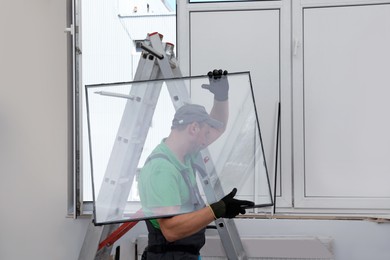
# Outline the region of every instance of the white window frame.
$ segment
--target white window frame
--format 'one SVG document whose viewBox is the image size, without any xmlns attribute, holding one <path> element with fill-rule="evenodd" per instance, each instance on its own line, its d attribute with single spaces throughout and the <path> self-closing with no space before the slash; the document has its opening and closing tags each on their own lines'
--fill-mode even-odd
<svg viewBox="0 0 390 260">
<path fill-rule="evenodd" d="M 85 77 L 83 80 L 83 74 L 82 69 L 85 64 L 85 57 L 83 65 L 83 55 L 87 51 L 82 47 L 86 48 L 82 41 L 82 6 L 82 0 L 72 0 L 72 24 L 70 30 L 72 29 L 73 41 L 72 51 L 73 53 L 73 68 L 74 72 L 73 87 L 73 145 L 72 149 L 73 173 L 69 178 L 68 215 L 76 218 L 79 216 L 90 216 L 93 211 L 93 201 L 84 201 L 84 182 L 90 175 L 90 161 L 89 152 L 89 148 L 85 140 L 87 137 L 85 132 L 87 128 L 86 121 L 86 107 L 84 94 L 86 85 L 97 83 L 108 83 L 130 81 L 134 78 L 136 66 L 140 55 L 136 47 L 136 41 L 148 36 L 146 34 L 154 31 L 148 31 L 140 35 L 141 31 L 133 37 L 129 37 L 133 44 L 133 48 L 128 50 L 127 54 L 131 52 L 131 60 L 126 62 L 131 64 L 128 75 L 126 72 L 112 76 L 104 82 L 100 82 L 103 77 L 99 77 L 98 82 L 85 82 Z M 121 19 L 120 24 L 124 28 L 126 25 L 122 19 L 144 17 L 157 17 L 168 16 L 172 17 L 171 13 L 162 15 L 151 13 L 140 12 L 136 13 L 126 13 L 121 11 L 121 4 L 125 4 L 123 0 L 117 0 L 112 2 L 112 6 L 115 11 L 108 8 L 107 12 L 113 12 Z M 176 46 L 176 39 L 168 41 Z M 120 37 L 127 37 L 124 32 Z M 165 35 L 165 39 L 170 38 Z M 108 0 L 106 4 L 110 4 Z M 119 61 L 123 64 L 123 60 Z M 126 28 L 126 33 L 129 33 Z"/>
<path fill-rule="evenodd" d="M 178 34 L 179 56 L 182 70 L 189 74 L 191 65 L 190 56 L 190 40 L 188 34 L 191 12 L 213 11 L 248 10 L 262 8 L 281 8 L 281 41 L 286 41 L 281 43 L 281 63 L 280 67 L 281 75 L 281 88 L 280 97 L 282 105 L 282 119 L 280 159 L 280 164 L 282 184 L 278 183 L 283 195 L 278 194 L 276 202 L 276 216 L 306 217 L 337 218 L 364 218 L 368 217 L 381 218 L 390 218 L 389 210 L 382 206 L 378 209 L 375 205 L 370 208 L 355 203 L 349 204 L 349 198 L 342 203 L 340 199 L 324 198 L 313 199 L 304 197 L 304 181 L 302 139 L 303 129 L 299 128 L 302 123 L 302 96 L 300 96 L 300 89 L 302 85 L 302 58 L 297 57 L 302 54 L 301 50 L 302 24 L 302 9 L 310 7 L 356 5 L 389 3 L 389 1 L 347 0 L 326 0 L 320 1 L 311 0 L 294 1 L 222 3 L 203 3 L 192 4 L 183 2 L 178 5 Z M 272 175 L 272 163 L 267 162 Z M 369 202 L 379 202 L 381 199 L 374 199 Z"/>
<path fill-rule="evenodd" d="M 189 21 L 189 12 L 194 11 L 220 10 L 222 5 L 224 10 L 273 9 L 280 9 L 280 15 L 280 100 L 282 104 L 281 113 L 281 128 L 278 159 L 278 175 L 276 209 L 276 217 L 287 217 L 298 218 L 302 217 L 339 218 L 363 218 L 367 217 L 382 218 L 390 218 L 390 210 L 386 209 L 363 208 L 357 207 L 355 203 L 348 207 L 348 200 L 333 208 L 328 205 L 340 203 L 331 199 L 322 199 L 312 200 L 304 195 L 303 147 L 302 130 L 302 98 L 299 94 L 303 84 L 302 48 L 302 13 L 304 8 L 327 6 L 357 5 L 390 3 L 390 0 L 306 0 L 296 1 L 282 0 L 280 1 L 260 1 L 212 3 L 189 3 L 185 1 L 178 2 L 177 19 L 177 53 L 183 75 L 190 75 L 190 69 L 189 50 L 190 42 L 187 34 Z M 81 83 L 80 73 L 81 55 L 81 41 L 79 33 L 80 21 L 80 0 L 72 0 L 74 8 L 73 12 L 74 48 L 74 94 L 74 138 L 73 149 L 74 171 L 72 181 L 72 190 L 69 197 L 69 213 L 75 216 L 92 213 L 92 205 L 82 201 L 82 170 L 83 161 L 90 159 L 82 157 L 81 149 L 80 131 L 82 124 L 82 112 L 79 103 Z M 275 155 L 269 155 L 273 162 L 267 162 L 271 184 L 273 179 Z M 265 217 L 261 213 L 257 217 Z"/>
<path fill-rule="evenodd" d="M 291 47 L 288 41 L 290 37 L 290 1 L 263 1 L 210 3 L 185 3 L 184 1 L 179 3 L 177 12 L 178 18 L 178 55 L 182 70 L 186 75 L 190 75 L 190 42 L 188 34 L 188 24 L 190 24 L 190 12 L 215 11 L 260 10 L 279 10 L 280 30 L 280 50 L 279 54 L 281 59 L 290 60 Z M 281 146 L 279 146 L 279 154 L 278 165 L 276 206 L 280 207 L 287 208 L 292 208 L 292 186 L 288 184 L 292 184 L 291 151 L 291 143 L 287 141 Z M 286 63 L 280 63 L 280 90 L 279 97 L 281 102 L 286 108 L 290 106 L 290 98 L 291 94 L 290 81 L 290 66 L 287 61 Z M 281 124 L 283 127 L 281 130 L 280 140 L 292 140 L 291 131 L 286 129 L 291 129 L 291 118 L 288 113 L 281 113 Z M 272 147 L 272 154 L 268 154 L 266 158 L 273 158 L 267 161 L 268 171 L 272 189 L 274 189 L 274 177 L 275 147 Z M 281 158 L 283 158 L 283 163 L 279 163 Z M 276 105 L 275 110 L 270 113 L 276 113 Z M 279 172 L 283 172 L 281 177 Z M 259 214 L 262 214 L 260 209 Z"/>
<path fill-rule="evenodd" d="M 294 146 L 293 150 L 294 158 L 294 205 L 296 209 L 290 211 L 295 213 L 332 215 L 337 216 L 344 216 L 352 218 L 363 218 L 367 217 L 382 218 L 389 218 L 390 211 L 388 206 L 390 201 L 389 198 L 339 197 L 311 197 L 306 195 L 305 190 L 305 157 L 304 144 L 305 140 L 304 133 L 304 103 L 303 96 L 304 76 L 304 68 L 303 64 L 304 62 L 303 15 L 304 11 L 313 8 L 332 7 L 330 8 L 347 7 L 368 6 L 382 4 L 390 4 L 390 1 L 376 0 L 328 0 L 324 1 L 305 0 L 294 2 L 292 8 L 292 20 L 293 26 L 292 39 L 292 43 L 294 50 L 292 63 L 293 79 L 292 84 L 294 88 L 293 104 Z"/>
</svg>

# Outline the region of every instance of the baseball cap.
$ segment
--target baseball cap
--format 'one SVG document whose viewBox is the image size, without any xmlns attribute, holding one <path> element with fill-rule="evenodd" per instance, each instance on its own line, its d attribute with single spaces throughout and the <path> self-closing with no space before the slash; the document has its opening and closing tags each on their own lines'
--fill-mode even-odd
<svg viewBox="0 0 390 260">
<path fill-rule="evenodd" d="M 200 122 L 200 123 L 204 122 L 208 124 L 210 126 L 214 128 L 221 128 L 223 127 L 223 123 L 211 117 L 203 106 L 195 104 L 185 104 L 176 111 L 174 118 L 172 121 L 172 129 L 181 125 L 185 125 L 189 124 L 193 122 Z"/>
</svg>

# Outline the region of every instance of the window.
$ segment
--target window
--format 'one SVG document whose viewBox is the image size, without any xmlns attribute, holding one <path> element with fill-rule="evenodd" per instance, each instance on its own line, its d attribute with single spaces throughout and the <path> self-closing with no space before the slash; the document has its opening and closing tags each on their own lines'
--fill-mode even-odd
<svg viewBox="0 0 390 260">
<path fill-rule="evenodd" d="M 247 70 L 251 72 L 267 162 L 271 176 L 275 172 L 271 167 L 278 161 L 276 213 L 293 217 L 304 215 L 340 216 L 353 218 L 379 215 L 389 217 L 389 198 L 388 178 L 389 164 L 385 158 L 390 156 L 388 132 L 390 128 L 389 121 L 385 121 L 388 103 L 382 100 L 390 98 L 389 89 L 384 86 L 390 82 L 388 74 L 382 70 L 389 67 L 390 53 L 387 47 L 390 43 L 390 1 L 331 0 L 323 1 L 284 1 L 273 1 L 227 2 L 223 4 L 196 4 L 182 3 L 178 5 L 182 30 L 178 32 L 179 55 L 182 68 L 194 74 L 200 73 L 202 63 L 206 62 L 218 67 L 223 65 L 230 71 Z M 276 105 L 281 102 L 281 121 L 279 157 L 276 156 Z M 211 23 L 216 28 L 229 28 L 228 33 L 216 30 L 211 36 L 208 31 Z"/>
<path fill-rule="evenodd" d="M 192 1 L 178 1 L 178 48 L 175 52 L 180 59 L 180 68 L 184 75 L 199 75 L 204 73 L 204 63 L 217 68 L 222 67 L 230 72 L 250 71 L 254 87 L 254 94 L 261 127 L 266 159 L 272 187 L 274 187 L 274 163 L 278 163 L 277 168 L 276 199 L 277 213 L 291 215 L 321 214 L 325 216 L 389 216 L 390 191 L 387 187 L 388 177 L 389 138 L 387 134 L 390 128 L 387 117 L 389 93 L 386 87 L 390 81 L 385 69 L 389 67 L 390 23 L 390 1 L 382 0 L 272 1 L 228 1 L 224 3 L 196 4 Z M 83 89 L 85 85 L 132 81 L 139 58 L 137 46 L 148 32 L 161 31 L 160 25 L 176 27 L 176 13 L 171 11 L 173 4 L 166 5 L 167 14 L 157 15 L 151 5 L 136 6 L 129 4 L 142 1 L 116 1 L 114 5 L 108 0 L 100 4 L 90 0 L 82 2 L 82 40 L 78 47 L 81 67 L 80 104 L 80 127 L 85 126 L 85 106 Z M 92 201 L 90 179 L 85 174 L 81 180 L 82 201 Z M 279 154 L 276 158 L 276 112 L 279 101 L 281 105 Z M 88 148 L 81 142 L 80 159 L 83 172 L 88 172 Z M 141 18 L 156 22 L 155 29 L 145 28 Z M 175 35 L 164 33 L 164 40 L 176 44 L 176 31 Z M 228 33 L 224 30 L 209 32 L 210 24 L 217 28 L 229 28 Z M 81 127 L 80 140 L 86 140 L 86 130 Z M 361 117 L 356 117 L 356 110 Z"/>
<path fill-rule="evenodd" d="M 77 171 L 75 176 L 78 200 L 74 206 L 79 214 L 92 212 L 92 187 L 91 183 L 88 140 L 85 85 L 133 81 L 140 56 L 140 43 L 146 38 L 148 33 L 157 32 L 163 34 L 165 41 L 176 44 L 176 8 L 175 0 L 164 1 L 160 0 L 141 1 L 137 0 L 118 0 L 114 1 L 106 0 L 102 1 L 82 0 L 75 5 L 79 31 L 76 47 L 79 51 L 77 57 L 78 70 L 76 74 L 79 82 L 76 87 L 76 111 L 78 118 L 75 128 L 76 137 L 75 154 L 76 167 Z"/>
</svg>

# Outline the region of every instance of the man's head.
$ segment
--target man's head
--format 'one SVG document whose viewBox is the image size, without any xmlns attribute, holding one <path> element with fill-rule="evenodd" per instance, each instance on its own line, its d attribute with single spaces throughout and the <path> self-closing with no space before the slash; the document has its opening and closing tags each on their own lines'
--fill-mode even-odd
<svg viewBox="0 0 390 260">
<path fill-rule="evenodd" d="M 214 128 L 219 129 L 223 127 L 223 123 L 210 117 L 206 110 L 203 106 L 195 104 L 185 104 L 176 111 L 174 118 L 172 121 L 172 125 L 171 128 L 173 129 L 177 128 L 181 128 L 190 124 L 194 122 L 201 124 L 205 123 L 209 125 L 210 127 Z"/>
</svg>

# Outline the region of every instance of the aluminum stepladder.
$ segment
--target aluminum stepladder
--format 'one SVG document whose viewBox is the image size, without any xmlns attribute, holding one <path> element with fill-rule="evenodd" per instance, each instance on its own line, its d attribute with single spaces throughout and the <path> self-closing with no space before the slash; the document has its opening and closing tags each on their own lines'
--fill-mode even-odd
<svg viewBox="0 0 390 260">
<path fill-rule="evenodd" d="M 110 209 L 102 213 L 107 217 L 121 215 L 124 211 L 127 200 L 138 165 L 139 160 L 142 150 L 162 86 L 162 81 L 153 81 L 142 87 L 133 86 L 126 105 L 108 163 L 97 201 L 112 205 Z M 142 46 L 143 50 L 134 79 L 136 81 L 144 80 L 178 78 L 182 76 L 173 51 L 173 45 L 168 43 L 162 43 L 162 35 L 158 33 L 150 33 Z M 108 259 L 112 249 L 112 244 L 101 248 L 100 244 L 106 237 L 120 229 L 119 224 L 101 225 L 95 225 L 92 220 L 88 227 L 84 242 L 79 255 L 79 260 Z M 224 193 L 208 150 L 204 149 L 201 153 L 201 159 L 196 163 L 199 176 L 208 202 L 214 202 L 222 198 Z M 221 218 L 215 221 L 227 258 L 233 260 L 247 259 L 234 220 Z M 185 103 L 191 103 L 188 92 L 183 82 L 175 80 L 166 82 L 171 99 L 176 110 Z"/>
</svg>

